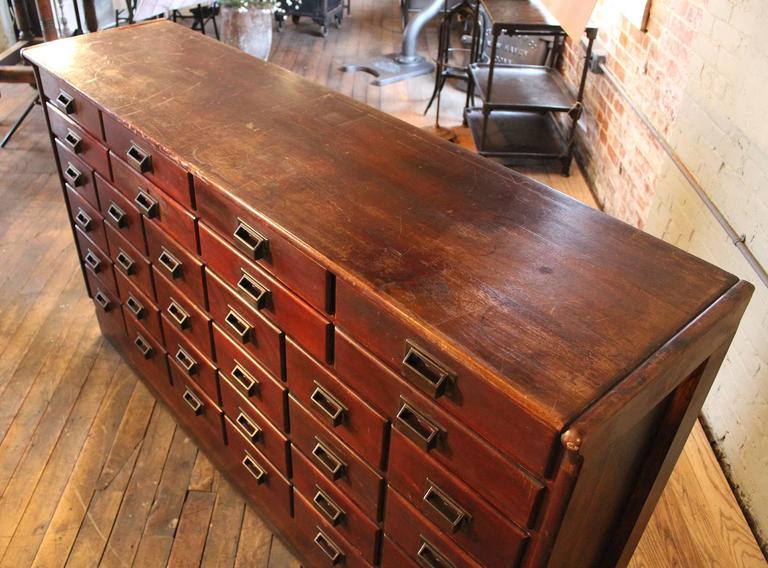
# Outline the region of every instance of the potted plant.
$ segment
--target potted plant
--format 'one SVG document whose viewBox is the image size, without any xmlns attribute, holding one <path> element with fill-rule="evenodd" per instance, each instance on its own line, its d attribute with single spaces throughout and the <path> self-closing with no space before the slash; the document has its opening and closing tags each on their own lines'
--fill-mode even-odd
<svg viewBox="0 0 768 568">
<path fill-rule="evenodd" d="M 272 14 L 283 10 L 280 4 L 285 4 L 286 0 L 280 3 L 276 0 L 220 0 L 221 41 L 238 48 L 251 55 L 263 60 L 268 60 L 272 41 Z M 288 0 L 289 7 L 293 0 Z"/>
</svg>

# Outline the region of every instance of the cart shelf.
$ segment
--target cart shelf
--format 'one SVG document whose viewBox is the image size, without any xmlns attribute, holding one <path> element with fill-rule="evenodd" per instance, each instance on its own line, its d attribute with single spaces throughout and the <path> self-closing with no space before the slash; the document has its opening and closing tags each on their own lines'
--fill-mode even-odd
<svg viewBox="0 0 768 568">
<path fill-rule="evenodd" d="M 493 69 L 493 78 L 491 98 L 487 98 L 490 67 L 487 63 L 472 63 L 470 70 L 478 93 L 486 106 L 493 109 L 526 111 L 549 110 L 557 112 L 569 112 L 577 103 L 577 99 L 569 91 L 558 71 L 552 67 L 523 65 L 506 65 L 496 64 Z"/>
<path fill-rule="evenodd" d="M 496 111 L 484 118 L 482 108 L 469 108 L 464 112 L 476 146 L 480 154 L 488 157 L 505 158 L 519 157 L 524 158 L 552 158 L 565 159 L 569 154 L 569 148 L 551 114 L 547 112 Z M 482 143 L 483 120 L 487 120 L 485 143 Z"/>
</svg>

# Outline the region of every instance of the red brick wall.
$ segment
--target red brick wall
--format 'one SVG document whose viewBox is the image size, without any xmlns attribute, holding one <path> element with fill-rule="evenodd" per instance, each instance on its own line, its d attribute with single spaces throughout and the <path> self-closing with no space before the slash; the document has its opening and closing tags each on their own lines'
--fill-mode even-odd
<svg viewBox="0 0 768 568">
<path fill-rule="evenodd" d="M 674 122 L 680 105 L 685 84 L 684 70 L 688 68 L 691 42 L 703 16 L 702 4 L 709 0 L 653 0 L 647 32 L 638 31 L 621 13 L 614 0 L 599 0 L 593 21 L 600 27 L 595 50 L 607 56 L 607 65 L 658 130 L 665 134 Z M 651 204 L 660 167 L 664 162 L 662 151 L 649 132 L 605 77 L 590 73 L 587 82 L 583 115 L 577 137 L 578 156 L 596 196 L 607 212 L 638 227 L 643 227 Z M 581 42 L 569 42 L 563 64 L 563 72 L 575 92 L 583 63 L 584 48 Z"/>
</svg>

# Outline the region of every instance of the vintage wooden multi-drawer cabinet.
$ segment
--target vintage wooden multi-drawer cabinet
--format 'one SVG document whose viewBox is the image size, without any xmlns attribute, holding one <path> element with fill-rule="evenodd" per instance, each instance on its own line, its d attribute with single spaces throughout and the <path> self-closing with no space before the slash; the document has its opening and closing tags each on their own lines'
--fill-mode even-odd
<svg viewBox="0 0 768 568">
<path fill-rule="evenodd" d="M 172 23 L 156 22 L 44 44 L 23 52 L 35 68 L 83 272 L 102 330 L 144 381 L 307 566 L 463 567 L 623 565 L 629 560 L 722 361 L 753 289 L 748 283 L 539 184 L 347 98 Z"/>
</svg>

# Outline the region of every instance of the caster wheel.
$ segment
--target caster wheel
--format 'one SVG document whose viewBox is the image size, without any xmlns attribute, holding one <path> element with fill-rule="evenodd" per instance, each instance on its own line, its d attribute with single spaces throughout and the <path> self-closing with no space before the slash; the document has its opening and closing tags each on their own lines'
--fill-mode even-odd
<svg viewBox="0 0 768 568">
<path fill-rule="evenodd" d="M 342 17 L 340 16 L 336 16 L 334 20 L 335 26 L 338 29 L 341 25 L 342 21 Z"/>
<path fill-rule="evenodd" d="M 299 24 L 300 20 L 300 16 L 298 15 L 292 15 L 291 18 L 293 24 L 295 25 Z"/>
<path fill-rule="evenodd" d="M 322 25 L 320 29 L 322 37 L 326 37 L 328 33 L 328 26 L 326 25 Z"/>
<path fill-rule="evenodd" d="M 283 31 L 283 22 L 281 19 L 277 24 L 277 29 L 278 33 L 282 33 Z"/>
</svg>

